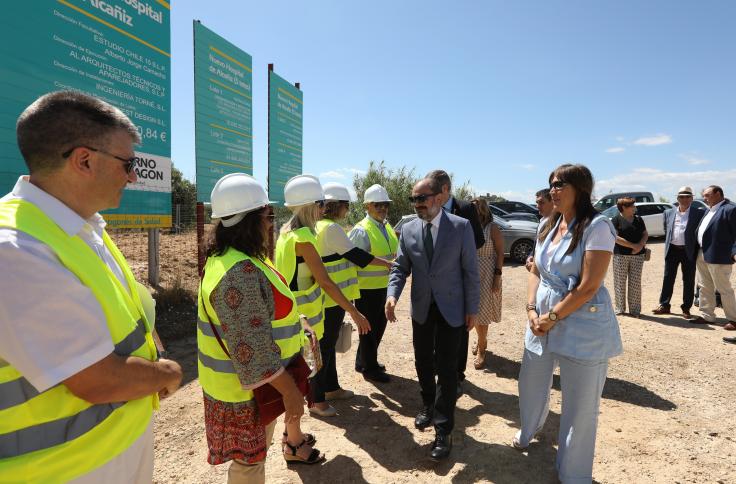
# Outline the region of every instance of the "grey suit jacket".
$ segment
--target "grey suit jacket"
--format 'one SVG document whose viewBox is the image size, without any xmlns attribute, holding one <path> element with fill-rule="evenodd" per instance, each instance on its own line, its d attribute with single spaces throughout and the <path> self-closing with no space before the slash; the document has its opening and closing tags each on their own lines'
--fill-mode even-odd
<svg viewBox="0 0 736 484">
<path fill-rule="evenodd" d="M 685 250 L 687 259 L 694 262 L 696 259 L 698 245 L 697 240 L 697 230 L 701 220 L 706 211 L 692 203 L 688 210 L 688 222 L 685 231 Z M 667 256 L 672 239 L 675 217 L 675 213 L 678 209 L 675 208 L 664 211 L 663 215 L 663 224 L 665 235 L 665 257 Z"/>
<path fill-rule="evenodd" d="M 466 314 L 477 314 L 479 309 L 480 285 L 478 262 L 472 226 L 466 219 L 447 213 L 443 210 L 431 263 L 427 259 L 424 252 L 422 219 L 417 218 L 402 226 L 398 251 L 395 263 L 390 273 L 387 295 L 399 299 L 408 276 L 412 274 L 411 295 L 411 317 L 421 325 L 426 321 L 432 297 L 442 315 L 451 327 L 464 326 Z"/>
</svg>

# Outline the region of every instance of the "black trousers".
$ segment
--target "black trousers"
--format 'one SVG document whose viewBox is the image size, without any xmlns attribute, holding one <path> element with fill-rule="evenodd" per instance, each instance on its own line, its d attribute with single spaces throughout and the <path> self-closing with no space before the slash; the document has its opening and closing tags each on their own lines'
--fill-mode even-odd
<svg viewBox="0 0 736 484">
<path fill-rule="evenodd" d="M 355 366 L 357 371 L 363 371 L 366 373 L 374 373 L 380 371 L 377 359 L 378 349 L 384 334 L 387 324 L 385 313 L 385 304 L 387 292 L 387 288 L 362 290 L 360 299 L 355 301 L 355 306 L 368 320 L 371 326 L 371 331 L 363 335 L 359 335 L 359 344 L 356 356 Z"/>
<path fill-rule="evenodd" d="M 450 326 L 444 319 L 436 305 L 432 303 L 426 320 L 422 325 L 417 320 L 412 320 L 414 354 L 415 354 L 415 365 L 420 386 L 423 403 L 426 407 L 434 408 L 434 425 L 437 432 L 448 434 L 454 429 L 454 414 L 456 402 L 457 372 L 457 361 L 462 333 L 466 333 L 464 325 L 456 328 Z M 435 369 L 437 377 L 435 382 Z"/>
<path fill-rule="evenodd" d="M 322 357 L 323 365 L 319 372 L 312 378 L 310 385 L 315 403 L 320 403 L 325 401 L 325 393 L 340 389 L 336 367 L 336 355 L 335 348 L 341 325 L 344 319 L 345 312 L 339 305 L 325 309 L 324 333 L 320 343 L 320 352 Z"/>
<path fill-rule="evenodd" d="M 664 275 L 662 288 L 659 301 L 661 305 L 669 307 L 673 292 L 678 266 L 681 266 L 683 287 L 683 302 L 681 306 L 682 310 L 689 310 L 693 305 L 695 283 L 696 267 L 695 259 L 691 261 L 687 259 L 684 247 L 672 245 L 670 245 L 665 261 Z"/>
<path fill-rule="evenodd" d="M 463 331 L 461 337 L 459 344 L 458 363 L 457 365 L 458 379 L 461 382 L 465 380 L 465 373 L 468 356 L 469 338 L 469 331 Z"/>
</svg>

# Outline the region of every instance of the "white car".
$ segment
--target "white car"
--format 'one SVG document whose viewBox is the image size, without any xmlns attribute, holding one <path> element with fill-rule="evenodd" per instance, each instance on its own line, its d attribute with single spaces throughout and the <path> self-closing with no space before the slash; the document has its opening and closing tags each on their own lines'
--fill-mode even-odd
<svg viewBox="0 0 736 484">
<path fill-rule="evenodd" d="M 636 209 L 636 214 L 640 216 L 644 221 L 649 237 L 665 237 L 663 223 L 663 213 L 667 210 L 673 208 L 671 204 L 656 202 L 639 202 L 635 204 Z M 618 209 L 615 205 L 601 212 L 611 219 L 619 213 Z"/>
</svg>

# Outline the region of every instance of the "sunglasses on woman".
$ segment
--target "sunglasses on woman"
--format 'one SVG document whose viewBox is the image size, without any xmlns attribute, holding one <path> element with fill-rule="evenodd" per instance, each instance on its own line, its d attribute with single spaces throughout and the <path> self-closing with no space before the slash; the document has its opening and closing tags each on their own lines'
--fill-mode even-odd
<svg viewBox="0 0 736 484">
<path fill-rule="evenodd" d="M 555 190 L 559 190 L 563 188 L 568 185 L 568 183 L 560 180 L 556 180 L 558 181 L 551 182 L 549 186 L 550 190 L 555 189 Z"/>
</svg>

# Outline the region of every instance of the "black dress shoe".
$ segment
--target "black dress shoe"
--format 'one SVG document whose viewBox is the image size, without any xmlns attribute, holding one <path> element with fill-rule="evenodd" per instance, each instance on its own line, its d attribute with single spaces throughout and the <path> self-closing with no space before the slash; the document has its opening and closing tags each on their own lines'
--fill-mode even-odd
<svg viewBox="0 0 736 484">
<path fill-rule="evenodd" d="M 364 372 L 364 368 L 361 366 L 356 364 L 355 367 L 355 371 L 359 373 L 363 373 Z M 378 364 L 378 367 L 380 371 L 385 373 L 386 369 L 384 365 L 380 364 Z"/>
<path fill-rule="evenodd" d="M 724 342 L 729 343 L 736 344 L 736 337 L 724 337 L 722 338 Z"/>
<path fill-rule="evenodd" d="M 433 409 L 428 407 L 424 407 L 419 413 L 416 417 L 414 423 L 415 427 L 420 430 L 423 430 L 428 427 L 432 424 L 433 416 Z"/>
<path fill-rule="evenodd" d="M 442 433 L 437 433 L 434 443 L 433 443 L 430 455 L 431 459 L 437 461 L 444 459 L 448 457 L 450 453 L 452 445 L 451 438 L 450 436 Z"/>
<path fill-rule="evenodd" d="M 389 375 L 382 371 L 368 372 L 364 371 L 363 374 L 364 379 L 368 381 L 380 383 L 388 383 L 391 379 Z"/>
</svg>

